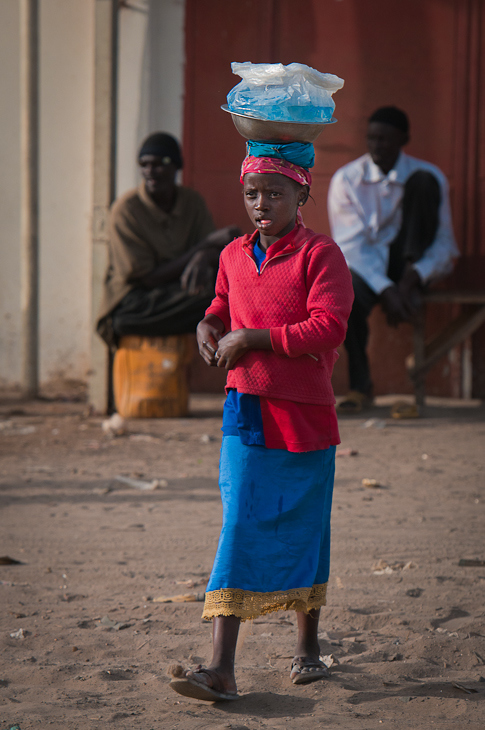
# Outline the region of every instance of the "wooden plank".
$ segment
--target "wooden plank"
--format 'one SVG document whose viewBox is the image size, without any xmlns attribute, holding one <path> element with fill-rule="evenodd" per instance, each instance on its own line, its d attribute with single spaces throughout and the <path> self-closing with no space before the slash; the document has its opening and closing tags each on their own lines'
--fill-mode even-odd
<svg viewBox="0 0 485 730">
<path fill-rule="evenodd" d="M 453 348 L 472 335 L 485 320 L 485 306 L 471 313 L 469 312 L 463 314 L 451 323 L 433 340 L 425 347 L 425 354 L 424 361 L 420 362 L 416 361 L 413 366 L 409 358 L 407 362 L 410 376 L 415 383 L 419 381 L 433 365 Z"/>
<path fill-rule="evenodd" d="M 451 303 L 474 304 L 485 304 L 485 291 L 453 290 L 448 291 L 433 291 L 425 293 L 423 298 L 426 303 Z"/>
<path fill-rule="evenodd" d="M 426 310 L 423 306 L 414 319 L 414 330 L 413 334 L 414 344 L 414 355 L 412 356 L 412 367 L 415 367 L 420 374 L 425 358 L 425 326 Z M 425 372 L 413 378 L 414 382 L 415 396 L 415 401 L 418 408 L 424 406 L 425 400 Z M 409 363 L 406 359 L 406 365 Z"/>
</svg>

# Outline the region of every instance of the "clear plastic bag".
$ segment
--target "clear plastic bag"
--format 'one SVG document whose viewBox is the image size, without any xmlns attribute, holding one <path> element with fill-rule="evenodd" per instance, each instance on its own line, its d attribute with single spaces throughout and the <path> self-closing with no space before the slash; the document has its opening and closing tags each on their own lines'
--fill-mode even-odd
<svg viewBox="0 0 485 730">
<path fill-rule="evenodd" d="M 242 81 L 231 90 L 227 97 L 228 107 L 230 111 L 265 120 L 288 121 L 314 123 L 325 123 L 331 120 L 335 106 L 332 95 L 345 84 L 337 75 L 322 73 L 304 64 L 292 63 L 286 66 L 282 64 L 253 64 L 249 62 L 242 63 L 232 62 L 231 67 L 233 73 L 242 77 Z"/>
</svg>

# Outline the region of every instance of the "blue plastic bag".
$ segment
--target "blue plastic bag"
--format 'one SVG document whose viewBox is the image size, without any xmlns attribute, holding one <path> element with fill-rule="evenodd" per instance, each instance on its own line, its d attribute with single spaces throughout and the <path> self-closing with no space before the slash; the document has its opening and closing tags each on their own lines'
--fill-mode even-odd
<svg viewBox="0 0 485 730">
<path fill-rule="evenodd" d="M 325 123 L 331 121 L 335 105 L 331 95 L 344 86 L 344 81 L 337 76 L 319 72 L 305 64 L 293 63 L 286 66 L 282 64 L 253 64 L 249 62 L 242 63 L 232 62 L 231 67 L 233 73 L 242 77 L 242 81 L 231 90 L 227 97 L 228 107 L 230 111 L 265 120 L 316 123 Z"/>
</svg>

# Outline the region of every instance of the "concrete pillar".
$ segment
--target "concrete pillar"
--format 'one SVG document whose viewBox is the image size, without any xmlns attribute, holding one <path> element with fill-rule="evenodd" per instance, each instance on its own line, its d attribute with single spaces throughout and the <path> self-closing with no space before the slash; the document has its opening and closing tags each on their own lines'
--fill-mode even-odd
<svg viewBox="0 0 485 730">
<path fill-rule="evenodd" d="M 95 0 L 95 66 L 94 89 L 94 152 L 93 175 L 93 220 L 92 243 L 92 325 L 89 388 L 89 403 L 96 412 L 105 413 L 108 405 L 108 351 L 106 346 L 94 331 L 94 327 L 101 299 L 103 280 L 108 262 L 107 227 L 109 208 L 114 198 L 115 176 L 115 151 L 116 147 L 115 128 L 116 95 L 117 41 L 117 22 L 118 4 L 117 0 Z"/>
<path fill-rule="evenodd" d="M 38 270 L 38 77 L 38 0 L 21 0 L 20 7 L 20 132 L 21 154 L 21 304 L 22 330 L 22 361 L 21 384 L 24 395 L 31 398 L 38 395 Z"/>
</svg>

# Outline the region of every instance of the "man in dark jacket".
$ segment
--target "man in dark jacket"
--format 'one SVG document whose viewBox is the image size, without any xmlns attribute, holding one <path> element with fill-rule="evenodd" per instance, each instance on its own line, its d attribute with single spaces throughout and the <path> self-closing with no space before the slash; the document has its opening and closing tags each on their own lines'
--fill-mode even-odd
<svg viewBox="0 0 485 730">
<path fill-rule="evenodd" d="M 181 150 L 176 139 L 166 133 L 155 133 L 144 140 L 139 153 L 139 162 L 143 178 L 139 187 L 129 191 L 113 203 L 109 224 L 109 264 L 104 283 L 104 293 L 96 330 L 108 344 L 115 345 L 122 335 L 165 336 L 194 332 L 213 296 L 220 252 L 224 246 L 240 233 L 234 225 L 215 231 L 213 221 L 202 197 L 192 189 L 176 184 L 176 173 L 183 165 Z"/>
</svg>

